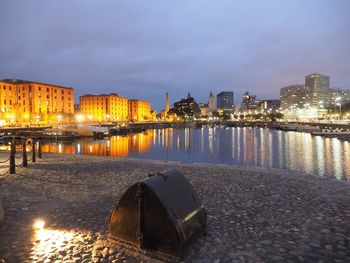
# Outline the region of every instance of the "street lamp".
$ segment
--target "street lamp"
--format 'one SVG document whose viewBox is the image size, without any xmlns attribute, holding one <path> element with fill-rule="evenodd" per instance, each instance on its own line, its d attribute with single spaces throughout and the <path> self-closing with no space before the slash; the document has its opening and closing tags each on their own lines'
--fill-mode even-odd
<svg viewBox="0 0 350 263">
<path fill-rule="evenodd" d="M 341 97 L 336 97 L 335 100 L 335 104 L 334 109 L 335 107 L 335 106 L 339 106 L 340 107 L 339 118 L 340 120 L 341 116 L 341 104 L 340 100 L 341 102 Z M 339 101 L 338 103 L 336 102 Z"/>
<path fill-rule="evenodd" d="M 318 117 L 319 118 L 321 117 L 319 116 L 320 114 L 322 118 L 323 116 L 323 111 L 324 108 L 323 101 L 319 101 L 318 104 L 319 104 L 318 111 L 318 115 L 317 113 Z M 322 110 L 320 110 L 321 108 Z"/>
</svg>

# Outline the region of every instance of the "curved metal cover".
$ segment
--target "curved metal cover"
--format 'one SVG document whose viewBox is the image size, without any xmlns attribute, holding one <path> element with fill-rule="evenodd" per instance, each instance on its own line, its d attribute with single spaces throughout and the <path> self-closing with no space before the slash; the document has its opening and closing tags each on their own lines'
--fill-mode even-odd
<svg viewBox="0 0 350 263">
<path fill-rule="evenodd" d="M 165 253 L 174 256 L 180 256 L 184 245 L 187 242 L 197 233 L 205 232 L 206 226 L 206 212 L 190 184 L 184 176 L 176 170 L 172 169 L 158 174 L 131 186 L 122 197 L 113 212 L 110 219 L 110 230 L 111 236 L 137 245 L 141 248 Z"/>
<path fill-rule="evenodd" d="M 1 225 L 4 219 L 4 211 L 2 201 L 1 192 L 0 195 L 0 225 Z"/>
</svg>

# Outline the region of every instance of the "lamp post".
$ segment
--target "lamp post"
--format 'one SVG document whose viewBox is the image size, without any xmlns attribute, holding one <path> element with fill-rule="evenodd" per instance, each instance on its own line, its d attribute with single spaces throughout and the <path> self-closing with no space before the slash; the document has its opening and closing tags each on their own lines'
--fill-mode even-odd
<svg viewBox="0 0 350 263">
<path fill-rule="evenodd" d="M 318 118 L 320 118 L 319 114 L 320 116 L 320 109 L 322 109 L 321 112 L 323 117 L 323 110 L 324 108 L 323 101 L 319 101 L 318 104 L 319 104 L 318 111 Z"/>
<path fill-rule="evenodd" d="M 334 110 L 336 106 L 340 106 L 339 116 L 338 119 L 338 123 L 340 121 L 341 115 L 341 104 L 340 100 L 341 102 L 341 97 L 336 97 L 335 99 L 335 103 L 334 108 Z M 336 102 L 339 101 L 339 103 Z"/>
<path fill-rule="evenodd" d="M 58 125 L 60 126 L 61 125 L 62 115 L 58 115 L 57 117 Z"/>
</svg>

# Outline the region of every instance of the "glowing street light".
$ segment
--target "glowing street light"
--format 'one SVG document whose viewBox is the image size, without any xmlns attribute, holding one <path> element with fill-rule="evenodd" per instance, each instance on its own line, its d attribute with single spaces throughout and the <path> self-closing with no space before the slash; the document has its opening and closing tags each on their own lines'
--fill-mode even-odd
<svg viewBox="0 0 350 263">
<path fill-rule="evenodd" d="M 42 230 L 45 226 L 45 221 L 41 219 L 36 219 L 33 224 L 33 228 L 36 230 Z"/>
<path fill-rule="evenodd" d="M 77 114 L 76 116 L 76 120 L 80 123 L 83 121 L 84 117 L 82 114 Z"/>
</svg>

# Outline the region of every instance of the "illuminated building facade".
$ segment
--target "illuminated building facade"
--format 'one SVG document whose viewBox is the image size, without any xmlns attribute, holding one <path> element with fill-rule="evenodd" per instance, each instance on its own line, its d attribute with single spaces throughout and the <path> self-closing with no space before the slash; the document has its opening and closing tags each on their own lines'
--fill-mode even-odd
<svg viewBox="0 0 350 263">
<path fill-rule="evenodd" d="M 132 99 L 133 100 L 129 100 L 129 117 L 130 121 L 139 122 L 146 121 L 151 119 L 151 103 L 147 101 L 142 100 L 138 100 Z"/>
<path fill-rule="evenodd" d="M 338 103 L 345 104 L 349 104 L 350 102 L 350 90 L 345 90 L 338 88 L 332 88 L 334 89 L 330 89 L 330 94 L 329 98 L 330 100 L 330 104 L 334 104 L 335 103 L 337 98 L 339 98 L 339 101 L 337 101 Z"/>
<path fill-rule="evenodd" d="M 96 121 L 100 122 L 111 121 L 119 121 L 123 122 L 127 120 L 128 116 L 128 99 L 121 97 L 115 93 L 109 94 L 93 95 L 89 94 L 80 96 L 80 113 L 87 118 L 87 121 Z"/>
<path fill-rule="evenodd" d="M 305 84 L 306 92 L 310 94 L 310 106 L 314 108 L 318 108 L 321 101 L 324 105 L 328 105 L 330 103 L 329 99 L 330 85 L 330 80 L 329 76 L 322 75 L 317 73 L 312 73 L 314 74 L 307 75 L 305 78 Z"/>
<path fill-rule="evenodd" d="M 292 109 L 303 108 L 305 103 L 309 103 L 310 101 L 310 96 L 308 92 L 306 92 L 306 89 L 304 85 L 291 85 L 280 89 L 280 98 L 281 106 L 282 110 Z"/>
<path fill-rule="evenodd" d="M 179 101 L 174 103 L 174 108 L 170 109 L 170 113 L 180 117 L 184 119 L 196 117 L 196 118 L 200 117 L 201 113 L 201 111 L 199 105 L 191 95 L 189 92 L 187 98 L 183 98 Z"/>
<path fill-rule="evenodd" d="M 73 118 L 74 110 L 74 89 L 70 87 L 64 87 L 50 84 L 14 79 L 5 79 L 0 81 L 0 99 L 1 119 L 4 119 L 10 122 L 20 122 L 27 123 L 35 121 L 36 122 L 44 122 L 57 121 L 58 118 L 63 121 L 68 118 Z"/>
<path fill-rule="evenodd" d="M 274 113 L 279 112 L 280 106 L 280 100 L 262 100 L 257 103 L 257 108 L 258 112 L 265 112 Z"/>
<path fill-rule="evenodd" d="M 217 106 L 219 109 L 228 110 L 233 110 L 234 104 L 234 93 L 231 91 L 223 91 L 217 95 Z M 209 94 L 212 95 L 212 94 L 213 93 Z"/>
<path fill-rule="evenodd" d="M 246 112 L 247 111 L 251 111 L 256 110 L 257 106 L 256 96 L 251 94 L 250 95 L 248 91 L 244 93 L 242 99 L 242 111 Z"/>
</svg>

